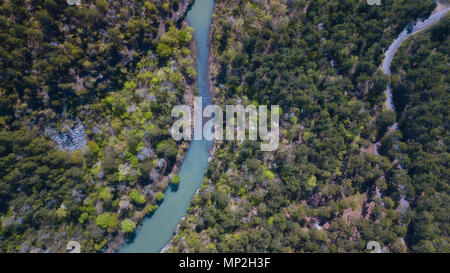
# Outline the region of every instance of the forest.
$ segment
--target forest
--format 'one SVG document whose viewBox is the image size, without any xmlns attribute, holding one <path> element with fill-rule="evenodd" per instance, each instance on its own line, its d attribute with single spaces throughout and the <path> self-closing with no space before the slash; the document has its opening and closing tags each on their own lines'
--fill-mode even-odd
<svg viewBox="0 0 450 273">
<path fill-rule="evenodd" d="M 190 2 L 133 0 L 129 1 L 109 1 L 103 0 L 85 1 L 79 6 L 69 6 L 65 0 L 0 1 L 0 153 L 0 252 L 64 252 L 68 241 L 73 240 L 80 242 L 83 252 L 111 252 L 117 250 L 147 215 L 151 215 L 164 197 L 162 193 L 176 172 L 187 147 L 187 143 L 174 143 L 168 130 L 171 123 L 170 111 L 175 104 L 187 104 L 194 94 L 195 58 L 192 49 L 193 29 L 181 23 Z M 84 130 L 87 144 L 81 149 L 70 151 L 54 142 L 46 133 L 49 129 L 66 136 L 77 123 Z"/>
<path fill-rule="evenodd" d="M 279 1 L 217 0 L 214 13 L 211 39 L 213 59 L 211 74 L 216 104 L 250 103 L 257 104 L 278 104 L 282 109 L 280 149 L 272 153 L 261 153 L 256 142 L 218 142 L 199 194 L 193 198 L 187 217 L 181 222 L 169 252 L 367 252 L 366 246 L 369 241 L 379 241 L 383 252 L 448 252 L 448 161 L 447 144 L 448 120 L 448 24 L 443 23 L 420 37 L 421 41 L 403 50 L 396 59 L 399 74 L 392 77 L 397 112 L 387 109 L 385 91 L 389 78 L 382 73 L 380 66 L 386 49 L 399 33 L 417 18 L 427 17 L 435 7 L 434 1 L 384 1 L 382 6 L 369 6 L 363 1 Z M 390 128 L 397 120 L 400 130 L 391 133 Z"/>
<path fill-rule="evenodd" d="M 215 0 L 210 42 L 210 70 L 213 105 L 280 105 L 280 146 L 275 152 L 262 152 L 258 141 L 216 141 L 203 182 L 190 204 L 186 217 L 181 221 L 167 252 L 365 252 L 368 241 L 379 241 L 383 252 L 449 252 L 449 104 L 449 39 L 450 17 L 405 41 L 394 57 L 391 76 L 385 75 L 381 69 L 384 53 L 397 36 L 417 19 L 428 17 L 437 6 L 433 0 L 382 0 L 382 6 L 368 5 L 366 0 Z M 0 253 L 23 252 L 65 252 L 67 241 L 76 240 L 84 252 L 113 252 L 134 235 L 138 226 L 160 206 L 167 187 L 177 188 L 181 180 L 177 172 L 189 146 L 188 142 L 172 140 L 169 130 L 174 120 L 169 113 L 178 104 L 192 105 L 197 91 L 196 53 L 193 41 L 194 31 L 183 19 L 193 0 L 83 0 L 80 6 L 69 6 L 66 0 L 0 0 Z M 390 81 L 395 111 L 386 106 L 386 87 Z"/>
<path fill-rule="evenodd" d="M 412 212 L 406 240 L 413 251 L 440 252 L 449 252 L 449 218 L 450 214 L 448 204 L 450 195 L 449 180 L 449 114 L 450 95 L 449 97 L 450 70 L 448 65 L 450 50 L 450 16 L 448 15 L 441 22 L 423 34 L 417 35 L 407 41 L 400 49 L 393 63 L 393 69 L 394 75 L 392 81 L 393 92 L 399 130 L 392 134 L 386 136 L 384 140 L 384 153 L 392 159 L 397 159 L 399 163 L 407 172 L 407 178 L 405 182 L 405 191 L 414 208 Z"/>
</svg>

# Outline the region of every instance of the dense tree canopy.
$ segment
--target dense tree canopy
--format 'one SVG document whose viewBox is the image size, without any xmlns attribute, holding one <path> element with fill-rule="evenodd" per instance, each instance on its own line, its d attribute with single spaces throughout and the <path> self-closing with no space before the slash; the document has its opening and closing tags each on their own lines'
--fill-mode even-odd
<svg viewBox="0 0 450 273">
<path fill-rule="evenodd" d="M 393 97 L 398 117 L 399 131 L 386 137 L 386 152 L 390 157 L 399 159 L 403 168 L 407 171 L 408 179 L 406 185 L 407 194 L 414 208 L 406 239 L 413 251 L 422 252 L 449 252 L 449 192 L 449 162 L 450 156 L 448 148 L 450 143 L 449 133 L 449 106 L 450 98 L 449 94 L 450 72 L 449 64 L 450 42 L 450 16 L 446 16 L 440 23 L 424 33 L 415 36 L 407 41 L 396 55 L 393 65 Z"/>
<path fill-rule="evenodd" d="M 417 19 L 427 17 L 436 6 L 432 0 L 384 1 L 380 7 L 356 0 L 216 0 L 211 33 L 211 87 L 215 104 L 281 105 L 280 146 L 275 152 L 261 152 L 259 142 L 217 141 L 204 180 L 172 242 L 171 252 L 365 252 L 368 241 L 378 241 L 387 252 L 449 252 L 448 119 L 449 113 L 449 34 L 450 18 L 406 41 L 396 54 L 392 67 L 393 76 L 389 78 L 380 70 L 384 52 L 401 31 Z M 115 251 L 135 230 L 146 214 L 152 214 L 164 199 L 164 191 L 169 184 L 176 189 L 181 179 L 176 173 L 188 145 L 170 138 L 171 108 L 178 104 L 192 105 L 196 78 L 193 30 L 184 23 L 184 15 L 191 1 L 161 0 L 85 0 L 81 6 L 69 6 L 65 0 L 0 1 L 0 252 L 63 252 L 71 239 L 80 242 L 83 252 Z M 73 151 L 56 142 L 53 131 L 72 138 L 71 131 L 78 124 L 85 134 L 86 145 Z M 391 81 L 395 111 L 386 108 L 385 89 Z M 396 122 L 399 130 L 391 130 Z"/>
<path fill-rule="evenodd" d="M 278 104 L 282 109 L 280 148 L 272 153 L 260 152 L 258 144 L 251 141 L 237 142 L 216 142 L 216 149 L 199 193 L 192 201 L 188 216 L 182 221 L 170 251 L 209 252 L 364 252 L 368 241 L 378 241 L 385 251 L 401 252 L 417 250 L 409 239 L 411 230 L 425 237 L 429 231 L 410 223 L 416 208 L 402 210 L 401 205 L 402 187 L 408 187 L 409 174 L 388 154 L 377 155 L 375 143 L 388 132 L 388 128 L 396 121 L 396 113 L 385 109 L 385 91 L 388 79 L 379 69 L 384 52 L 400 31 L 417 18 L 428 16 L 435 6 L 431 1 L 384 1 L 382 6 L 370 6 L 364 1 L 276 1 L 225 0 L 216 2 L 212 29 L 213 65 L 212 69 L 213 85 L 216 102 L 226 104 Z M 436 185 L 429 188 L 439 192 L 447 181 L 436 178 Z M 435 204 L 438 208 L 446 198 L 437 194 Z M 435 221 L 431 215 L 420 213 L 426 223 Z M 441 245 L 445 245 L 448 237 L 444 235 L 440 239 Z M 447 213 L 440 218 L 449 218 Z M 427 167 L 428 161 L 420 166 Z"/>
</svg>

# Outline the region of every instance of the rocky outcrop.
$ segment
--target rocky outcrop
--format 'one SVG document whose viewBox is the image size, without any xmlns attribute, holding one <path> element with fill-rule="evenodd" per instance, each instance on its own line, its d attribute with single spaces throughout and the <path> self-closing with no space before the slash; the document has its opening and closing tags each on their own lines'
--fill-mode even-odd
<svg viewBox="0 0 450 273">
<path fill-rule="evenodd" d="M 62 150 L 66 150 L 70 152 L 74 152 L 76 150 L 83 148 L 87 143 L 87 137 L 84 126 L 81 122 L 77 122 L 72 128 L 68 125 L 63 125 L 63 130 L 59 131 L 53 128 L 49 127 L 45 128 L 45 134 L 51 139 L 57 143 L 58 147 Z"/>
</svg>

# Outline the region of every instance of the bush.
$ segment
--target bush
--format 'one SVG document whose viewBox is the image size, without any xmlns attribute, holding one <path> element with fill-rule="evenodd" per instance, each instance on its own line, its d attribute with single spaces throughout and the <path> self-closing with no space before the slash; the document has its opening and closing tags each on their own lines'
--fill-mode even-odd
<svg viewBox="0 0 450 273">
<path fill-rule="evenodd" d="M 96 224 L 101 227 L 105 229 L 107 228 L 110 229 L 116 229 L 118 226 L 119 222 L 117 214 L 109 212 L 107 212 L 97 216 L 96 220 Z"/>
<path fill-rule="evenodd" d="M 146 199 L 144 195 L 139 194 L 136 189 L 133 189 L 130 194 L 130 198 L 135 204 L 142 205 L 146 203 Z"/>
<path fill-rule="evenodd" d="M 275 175 L 269 170 L 265 170 L 264 173 L 264 177 L 269 180 L 273 180 L 275 177 Z"/>
<path fill-rule="evenodd" d="M 105 201 L 108 201 L 112 199 L 113 197 L 113 196 L 108 190 L 108 188 L 106 188 L 102 189 L 99 193 L 99 198 Z"/>
<path fill-rule="evenodd" d="M 173 139 L 168 139 L 158 143 L 156 150 L 159 156 L 164 156 L 165 158 L 173 160 L 176 157 L 178 150 Z"/>
<path fill-rule="evenodd" d="M 157 202 L 161 202 L 164 198 L 164 194 L 161 192 L 157 192 L 159 193 L 156 193 L 155 197 L 157 201 Z"/>
<path fill-rule="evenodd" d="M 130 233 L 134 232 L 134 231 L 136 227 L 136 223 L 128 219 L 125 219 L 121 224 L 121 229 L 122 233 Z"/>
<path fill-rule="evenodd" d="M 317 180 L 316 176 L 312 175 L 308 180 L 306 184 L 306 186 L 307 190 L 311 190 L 317 186 Z"/>
<path fill-rule="evenodd" d="M 172 179 L 171 182 L 173 185 L 178 186 L 180 182 L 180 176 L 177 174 L 175 174 Z"/>
<path fill-rule="evenodd" d="M 149 204 L 144 208 L 144 212 L 148 214 L 153 213 L 157 208 L 157 206 L 155 205 Z"/>
<path fill-rule="evenodd" d="M 171 56 L 173 52 L 172 48 L 168 45 L 164 43 L 159 43 L 157 47 L 156 53 L 160 59 L 165 60 Z"/>
</svg>

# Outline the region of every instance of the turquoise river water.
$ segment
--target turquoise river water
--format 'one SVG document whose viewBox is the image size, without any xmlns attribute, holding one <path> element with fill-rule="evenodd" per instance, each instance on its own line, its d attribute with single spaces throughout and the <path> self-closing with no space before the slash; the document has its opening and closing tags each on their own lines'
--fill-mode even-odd
<svg viewBox="0 0 450 273">
<path fill-rule="evenodd" d="M 179 171 L 180 179 L 180 184 L 176 192 L 169 187 L 164 193 L 165 197 L 163 201 L 151 217 L 146 218 L 133 239 L 122 246 L 119 252 L 126 253 L 151 252 L 158 252 L 171 240 L 173 233 L 181 219 L 186 214 L 190 201 L 196 192 L 204 177 L 205 170 L 208 166 L 208 160 L 210 156 L 211 141 L 201 140 L 203 141 L 192 141 Z M 187 20 L 190 26 L 194 28 L 194 37 L 197 50 L 197 65 L 199 94 L 203 99 L 203 106 L 207 105 L 211 103 L 211 98 L 209 88 L 208 66 L 209 52 L 209 37 L 211 21 L 214 5 L 214 0 L 195 0 L 194 4 L 187 13 Z"/>
</svg>

